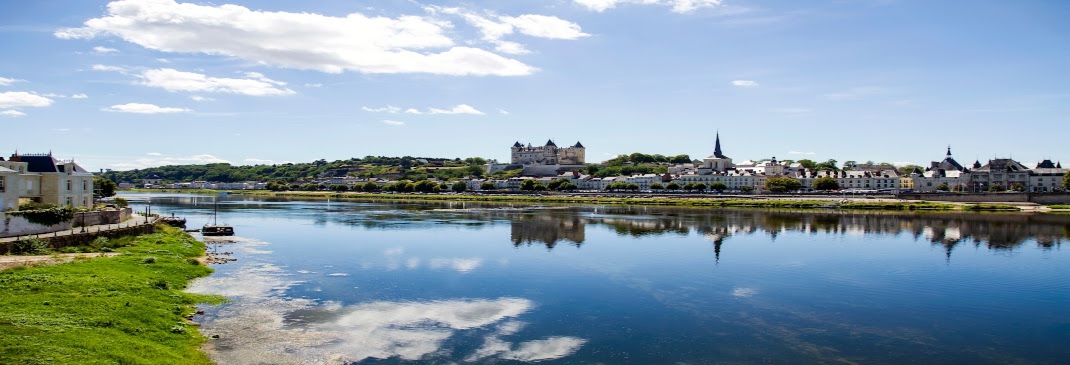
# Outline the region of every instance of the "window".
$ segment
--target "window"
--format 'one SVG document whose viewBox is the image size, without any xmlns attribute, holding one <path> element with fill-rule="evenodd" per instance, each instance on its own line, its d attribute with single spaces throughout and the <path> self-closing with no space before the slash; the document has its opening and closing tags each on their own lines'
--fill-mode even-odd
<svg viewBox="0 0 1070 365">
<path fill-rule="evenodd" d="M 89 190 L 87 186 L 88 182 L 88 180 L 83 179 L 82 190 L 83 192 Z"/>
<path fill-rule="evenodd" d="M 5 190 L 4 185 L 5 181 L 5 177 L 0 177 L 0 192 L 4 192 Z"/>
<path fill-rule="evenodd" d="M 67 182 L 67 191 L 71 191 L 72 189 L 72 182 L 69 178 L 66 182 Z"/>
</svg>

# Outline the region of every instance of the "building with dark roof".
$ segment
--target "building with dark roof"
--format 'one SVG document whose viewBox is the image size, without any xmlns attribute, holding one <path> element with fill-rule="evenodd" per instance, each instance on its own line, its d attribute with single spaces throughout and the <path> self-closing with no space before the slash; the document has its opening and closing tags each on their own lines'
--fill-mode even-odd
<svg viewBox="0 0 1070 365">
<path fill-rule="evenodd" d="M 3 183 L 5 192 L 13 189 L 18 196 L 14 204 L 6 196 L 0 204 L 6 209 L 12 204 L 19 205 L 18 200 L 26 200 L 60 206 L 87 207 L 92 206 L 93 190 L 93 175 L 84 169 L 72 160 L 59 160 L 52 156 L 51 152 L 46 154 L 21 154 L 16 151 L 6 160 L 0 159 L 0 166 L 16 173 L 3 173 Z"/>
<path fill-rule="evenodd" d="M 579 142 L 572 146 L 566 147 L 558 147 L 553 140 L 548 140 L 545 145 L 532 147 L 529 143 L 526 147 L 518 141 L 511 147 L 511 164 L 516 165 L 585 165 L 585 147 Z"/>
</svg>

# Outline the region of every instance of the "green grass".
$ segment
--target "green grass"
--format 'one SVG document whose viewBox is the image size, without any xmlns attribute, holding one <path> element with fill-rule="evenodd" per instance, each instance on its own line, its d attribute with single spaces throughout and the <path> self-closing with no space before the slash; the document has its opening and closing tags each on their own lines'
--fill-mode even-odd
<svg viewBox="0 0 1070 365">
<path fill-rule="evenodd" d="M 1057 204 L 1053 205 L 1049 205 L 1047 206 L 1051 209 L 1056 209 L 1065 210 L 1070 209 L 1070 204 Z"/>
<path fill-rule="evenodd" d="M 158 233 L 136 237 L 125 247 L 116 248 L 123 255 L 82 259 L 69 263 L 36 267 L 19 267 L 0 273 L 0 363 L 11 364 L 211 364 L 210 359 L 198 349 L 205 340 L 195 328 L 184 321 L 183 316 L 194 311 L 193 305 L 199 303 L 218 303 L 223 300 L 218 297 L 185 293 L 181 291 L 192 279 L 209 275 L 213 270 L 191 259 L 204 254 L 204 245 L 178 229 L 158 225 Z"/>
</svg>

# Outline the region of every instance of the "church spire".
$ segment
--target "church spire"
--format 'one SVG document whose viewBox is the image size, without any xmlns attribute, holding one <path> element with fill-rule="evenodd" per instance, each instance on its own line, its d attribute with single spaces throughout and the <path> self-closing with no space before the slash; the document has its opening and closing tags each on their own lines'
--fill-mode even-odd
<svg viewBox="0 0 1070 365">
<path fill-rule="evenodd" d="M 950 157 L 952 155 L 950 145 L 948 145 L 947 152 L 947 156 Z"/>
<path fill-rule="evenodd" d="M 726 158 L 723 154 L 721 148 L 719 137 L 719 130 L 716 134 L 714 156 L 718 158 Z"/>
</svg>

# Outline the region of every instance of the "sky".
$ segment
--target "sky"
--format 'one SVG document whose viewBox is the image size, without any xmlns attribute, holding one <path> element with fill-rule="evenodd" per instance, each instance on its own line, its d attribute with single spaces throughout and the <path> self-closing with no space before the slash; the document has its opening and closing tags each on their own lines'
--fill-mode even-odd
<svg viewBox="0 0 1070 365">
<path fill-rule="evenodd" d="M 57 0 L 0 2 L 0 155 L 52 152 L 56 158 L 74 160 L 90 171 L 219 162 L 241 165 L 342 160 L 362 156 L 483 157 L 507 162 L 513 142 L 543 146 L 551 138 L 560 146 L 583 142 L 588 163 L 634 152 L 705 157 L 712 153 L 715 135 L 719 132 L 724 153 L 737 161 L 771 158 L 926 164 L 943 158 L 948 145 L 960 163 L 1008 156 L 1031 166 L 1044 158 L 1070 163 L 1066 140 L 1070 122 L 1070 1 L 754 0 L 484 0 L 454 1 L 392 0 L 362 1 L 342 0 L 290 1 Z"/>
</svg>

